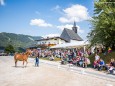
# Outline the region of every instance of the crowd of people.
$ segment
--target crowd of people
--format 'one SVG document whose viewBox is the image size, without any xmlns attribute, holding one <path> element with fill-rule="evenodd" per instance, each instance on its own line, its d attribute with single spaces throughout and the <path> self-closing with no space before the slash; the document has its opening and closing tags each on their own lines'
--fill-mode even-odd
<svg viewBox="0 0 115 86">
<path fill-rule="evenodd" d="M 79 49 L 75 48 L 73 49 L 45 49 L 43 50 L 39 49 L 36 51 L 37 50 L 33 50 L 33 54 L 35 57 L 37 51 L 39 53 L 39 57 L 45 58 L 49 58 L 50 62 L 51 61 L 55 60 L 55 57 L 60 58 L 61 62 L 61 64 L 68 64 L 68 63 L 73 65 L 76 66 L 87 68 L 86 67 L 91 64 L 90 59 L 88 58 L 91 54 L 92 56 L 92 53 L 90 49 L 88 49 L 84 51 L 84 49 L 82 48 Z M 101 57 L 97 54 L 101 51 L 99 50 L 98 50 L 94 53 L 96 53 L 94 59 L 95 57 L 95 59 L 92 66 L 93 66 L 93 68 L 98 70 L 99 71 L 103 70 L 103 69 L 108 71 L 109 73 L 113 74 L 115 71 L 115 60 L 113 59 L 111 59 L 111 62 L 107 64 L 106 64 L 102 58 L 99 58 Z M 108 52 L 109 54 L 111 51 L 111 49 L 109 49 Z M 37 63 L 34 65 L 38 65 Z"/>
<path fill-rule="evenodd" d="M 55 58 L 54 57 L 60 58 L 61 62 L 61 64 L 68 64 L 66 63 L 72 64 L 76 66 L 87 67 L 88 64 L 90 64 L 90 61 L 88 57 L 91 53 L 88 49 L 85 53 L 83 49 L 84 48 L 79 49 L 75 48 L 76 49 L 46 49 L 42 50 L 40 49 L 36 51 L 37 50 L 33 50 L 33 56 L 36 56 L 37 51 L 39 53 L 39 57 L 45 58 L 49 58 L 50 61 L 53 61 Z"/>
<path fill-rule="evenodd" d="M 98 69 L 100 71 L 103 69 L 107 70 L 108 73 L 115 74 L 115 61 L 112 57 L 111 60 L 108 64 L 105 63 L 103 59 L 102 60 L 98 54 L 96 54 L 95 57 L 94 64 L 93 62 L 93 67 L 94 69 Z"/>
</svg>

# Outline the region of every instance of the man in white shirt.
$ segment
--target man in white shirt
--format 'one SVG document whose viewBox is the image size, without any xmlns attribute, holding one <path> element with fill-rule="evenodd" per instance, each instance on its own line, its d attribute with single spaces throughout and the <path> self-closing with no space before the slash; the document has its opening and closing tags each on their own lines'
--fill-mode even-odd
<svg viewBox="0 0 115 86">
<path fill-rule="evenodd" d="M 95 60 L 97 61 L 101 58 L 100 57 L 97 53 L 95 56 Z"/>
</svg>

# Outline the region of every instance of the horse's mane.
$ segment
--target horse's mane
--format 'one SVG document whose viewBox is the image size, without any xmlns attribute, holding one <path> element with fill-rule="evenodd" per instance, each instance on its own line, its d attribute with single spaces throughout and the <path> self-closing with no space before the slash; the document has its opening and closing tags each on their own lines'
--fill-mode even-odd
<svg viewBox="0 0 115 86">
<path fill-rule="evenodd" d="M 25 53 L 26 55 L 30 55 L 32 53 L 30 49 L 27 49 Z"/>
</svg>

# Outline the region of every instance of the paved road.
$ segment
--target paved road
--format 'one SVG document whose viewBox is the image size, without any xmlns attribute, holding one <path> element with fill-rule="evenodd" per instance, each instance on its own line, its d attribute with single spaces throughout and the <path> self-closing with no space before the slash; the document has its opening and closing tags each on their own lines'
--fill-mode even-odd
<svg viewBox="0 0 115 86">
<path fill-rule="evenodd" d="M 69 67 L 66 65 L 60 65 L 60 63 L 59 62 L 55 62 L 49 61 L 40 60 L 40 67 L 34 67 L 34 59 L 28 59 L 29 63 L 28 62 L 28 67 L 24 68 L 22 68 L 22 62 L 18 62 L 18 66 L 16 69 L 14 66 L 14 62 L 13 57 L 9 56 L 3 56 L 1 57 L 0 58 L 0 86 L 115 86 L 115 80 L 113 76 L 113 78 L 107 77 L 103 77 L 101 76 L 88 73 L 88 71 L 93 72 L 93 70 L 86 69 L 84 73 L 84 70 L 81 68 Z M 99 74 L 103 74 L 102 75 L 105 73 L 98 73 L 97 71 L 93 73 Z"/>
<path fill-rule="evenodd" d="M 113 79 L 114 82 L 115 78 L 115 75 L 107 74 L 106 72 L 102 71 L 97 71 L 96 69 L 88 68 L 83 68 L 71 65 L 67 64 L 69 65 L 60 65 L 60 62 L 53 62 L 41 60 L 41 63 L 53 66 L 57 67 L 59 69 L 63 69 L 71 71 L 78 73 L 85 74 L 95 77 L 99 78 L 103 78 L 104 80 L 104 78 L 109 79 L 107 78 L 112 79 Z"/>
</svg>

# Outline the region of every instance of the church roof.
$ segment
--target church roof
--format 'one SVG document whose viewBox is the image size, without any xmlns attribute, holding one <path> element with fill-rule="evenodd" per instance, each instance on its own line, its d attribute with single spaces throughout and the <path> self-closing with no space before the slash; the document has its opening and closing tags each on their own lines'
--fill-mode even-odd
<svg viewBox="0 0 115 86">
<path fill-rule="evenodd" d="M 69 40 L 73 40 L 82 41 L 84 40 L 76 33 L 72 30 L 65 28 L 64 29 L 60 37 L 64 39 L 69 42 L 71 41 Z"/>
</svg>

